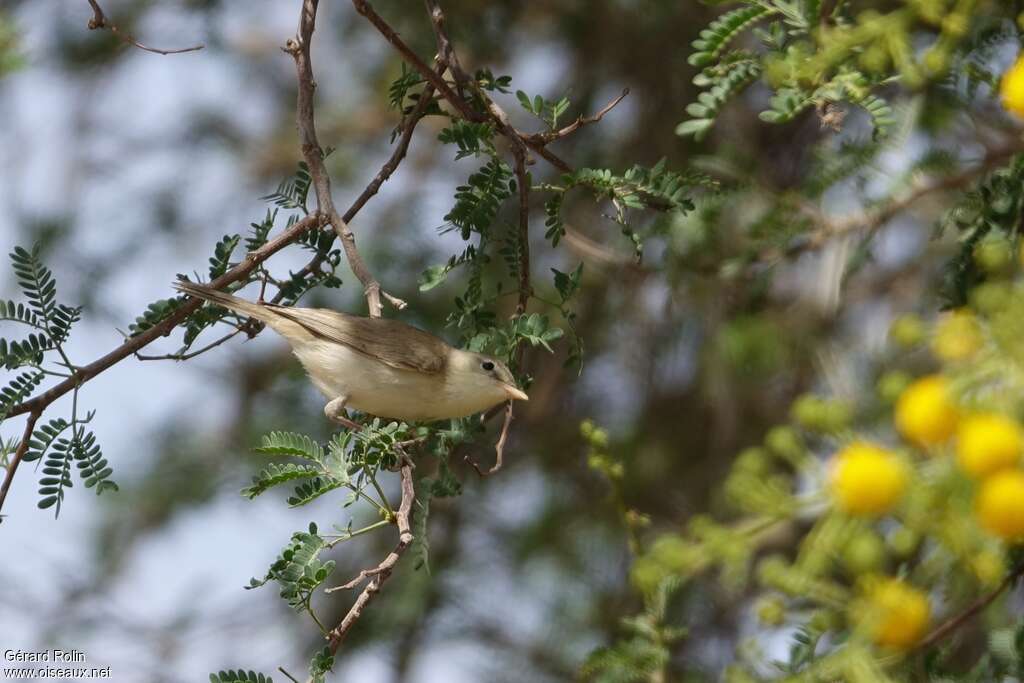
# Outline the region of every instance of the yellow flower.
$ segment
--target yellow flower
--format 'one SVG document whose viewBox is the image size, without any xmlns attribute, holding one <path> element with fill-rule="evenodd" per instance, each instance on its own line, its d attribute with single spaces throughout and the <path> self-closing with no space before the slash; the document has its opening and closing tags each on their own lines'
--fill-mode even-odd
<svg viewBox="0 0 1024 683">
<path fill-rule="evenodd" d="M 984 340 L 980 325 L 974 315 L 967 311 L 957 311 L 943 317 L 938 323 L 932 343 L 932 350 L 937 357 L 946 361 L 960 361 L 971 357 L 982 347 Z"/>
<path fill-rule="evenodd" d="M 890 649 L 905 650 L 912 648 L 924 635 L 928 627 L 930 619 L 930 606 L 927 596 L 921 591 L 898 579 L 888 578 L 879 582 L 870 589 L 868 602 L 871 633 L 874 641 L 879 645 Z"/>
<path fill-rule="evenodd" d="M 947 440 L 955 431 L 958 417 L 957 410 L 950 398 L 947 379 L 939 375 L 931 375 L 917 380 L 904 390 L 897 402 L 894 419 L 897 429 L 904 437 L 921 446 L 939 444 Z"/>
<path fill-rule="evenodd" d="M 958 426 L 956 450 L 958 463 L 961 469 L 970 476 L 977 478 L 985 477 L 997 471 L 1014 466 L 1019 462 L 1024 439 L 1021 427 L 1015 420 L 1002 415 L 991 413 L 972 414 L 963 418 Z"/>
<path fill-rule="evenodd" d="M 982 526 L 995 535 L 1005 540 L 1019 540 L 1024 538 L 1024 472 L 1017 470 L 1007 470 L 993 475 L 983 482 L 975 500 L 976 513 Z"/>
<path fill-rule="evenodd" d="M 881 516 L 894 507 L 906 489 L 908 476 L 905 466 L 893 453 L 870 443 L 855 442 L 841 450 L 834 458 L 831 483 L 832 494 L 838 507 L 852 515 Z"/>
<path fill-rule="evenodd" d="M 1000 87 L 1000 96 L 1005 109 L 1017 115 L 1024 116 L 1024 58 L 1019 58 L 1003 76 Z"/>
</svg>

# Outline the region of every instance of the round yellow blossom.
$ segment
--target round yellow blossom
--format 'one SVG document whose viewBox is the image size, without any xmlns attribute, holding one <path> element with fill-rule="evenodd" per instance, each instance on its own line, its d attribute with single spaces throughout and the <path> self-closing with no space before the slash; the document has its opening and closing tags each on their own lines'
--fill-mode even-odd
<svg viewBox="0 0 1024 683">
<path fill-rule="evenodd" d="M 1024 434 L 1018 422 L 1008 417 L 992 413 L 980 413 L 965 416 L 961 420 L 957 429 L 956 446 L 957 461 L 961 469 L 971 477 L 980 478 L 985 477 L 997 471 L 1014 466 L 1019 462 L 1024 440 Z"/>
<path fill-rule="evenodd" d="M 886 648 L 898 650 L 906 650 L 912 648 L 925 634 L 929 624 L 931 613 L 929 601 L 925 593 L 894 577 L 877 582 L 870 590 L 868 603 L 871 635 L 877 644 Z"/>
<path fill-rule="evenodd" d="M 904 390 L 897 401 L 894 418 L 897 429 L 907 439 L 921 446 L 939 444 L 947 440 L 955 432 L 958 416 L 957 410 L 951 399 L 947 380 L 939 375 L 930 375 L 917 380 Z"/>
<path fill-rule="evenodd" d="M 870 443 L 855 442 L 841 450 L 834 458 L 831 484 L 832 494 L 838 507 L 851 515 L 880 516 L 892 509 L 903 494 L 907 486 L 908 474 L 904 465 L 893 453 Z"/>
<path fill-rule="evenodd" d="M 1017 470 L 1007 470 L 993 475 L 983 482 L 975 500 L 976 513 L 982 526 L 995 535 L 1005 540 L 1024 540 L 1024 472 Z"/>
<path fill-rule="evenodd" d="M 974 315 L 970 312 L 961 310 L 944 316 L 936 326 L 935 335 L 932 341 L 932 351 L 939 358 L 946 361 L 960 361 L 970 358 L 982 347 L 984 340 L 980 324 Z"/>
<path fill-rule="evenodd" d="M 1017 60 L 1003 76 L 1000 86 L 1000 95 L 1004 108 L 1017 115 L 1024 116 L 1024 57 Z"/>
</svg>

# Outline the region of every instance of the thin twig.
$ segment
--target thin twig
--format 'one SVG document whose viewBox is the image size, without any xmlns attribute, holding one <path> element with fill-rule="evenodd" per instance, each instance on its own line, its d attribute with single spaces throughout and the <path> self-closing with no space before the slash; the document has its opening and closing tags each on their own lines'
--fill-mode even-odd
<svg viewBox="0 0 1024 683">
<path fill-rule="evenodd" d="M 95 361 L 78 369 L 74 375 L 46 391 L 11 409 L 8 413 L 9 417 L 42 410 L 80 384 L 84 384 L 107 369 L 161 337 L 169 335 L 173 329 L 202 305 L 202 301 L 194 300 L 185 303 L 164 320 L 138 335 L 127 340 L 120 346 Z M 209 284 L 218 290 L 243 279 L 275 253 L 296 241 L 310 230 L 318 228 L 324 221 L 318 212 L 299 221 L 255 251 L 249 253 L 243 261 Z M 426 113 L 431 94 L 424 90 L 420 103 L 408 117 L 402 135 L 394 152 L 342 217 L 346 223 L 354 218 L 367 202 L 392 175 L 406 155 L 416 125 Z M 311 273 L 320 265 L 310 263 L 300 272 Z"/>
<path fill-rule="evenodd" d="M 233 332 L 227 334 L 207 345 L 197 350 L 186 353 L 176 353 L 160 355 L 143 355 L 137 352 L 133 355 L 140 361 L 155 361 L 166 360 L 185 361 L 196 357 L 228 341 L 247 328 L 243 325 L 238 325 Z"/>
<path fill-rule="evenodd" d="M 629 88 L 625 88 L 620 95 L 615 98 L 595 114 L 589 117 L 580 116 L 572 123 L 556 131 L 551 131 L 531 134 L 525 137 L 526 140 L 545 144 L 549 143 L 567 136 L 584 126 L 599 122 L 602 118 L 623 100 L 630 92 Z"/>
<path fill-rule="evenodd" d="M 474 81 L 462 83 L 474 88 L 479 96 L 483 99 L 488 110 L 487 115 L 475 111 L 466 100 L 458 96 L 445 81 L 419 58 L 391 26 L 387 24 L 366 0 L 352 0 L 355 9 L 369 20 L 374 26 L 396 49 L 407 63 L 414 68 L 437 89 L 438 93 L 453 106 L 466 120 L 480 122 L 490 118 L 497 123 L 499 131 L 514 145 L 525 145 L 561 171 L 571 172 L 571 167 L 562 159 L 545 148 L 544 144 L 531 140 L 511 126 L 504 111 L 482 92 Z M 443 21 L 434 21 L 435 32 L 443 31 L 444 25 Z M 435 5 L 428 5 L 433 20 Z M 465 73 L 456 72 L 453 68 L 453 75 L 466 77 Z"/>
<path fill-rule="evenodd" d="M 130 45 L 145 51 L 162 55 L 178 54 L 202 50 L 205 46 L 201 44 L 191 47 L 176 49 L 161 49 L 147 46 L 141 43 L 127 33 L 122 33 L 118 27 L 107 18 L 97 0 L 88 0 L 93 12 L 93 16 L 89 21 L 87 25 L 90 30 L 108 28 L 114 35 Z"/>
<path fill-rule="evenodd" d="M 406 155 L 417 124 L 427 113 L 430 106 L 434 101 L 434 87 L 428 83 L 424 88 L 415 107 L 405 118 L 401 125 L 402 132 L 392 154 L 375 176 L 342 216 L 344 223 L 349 223 L 369 200 L 378 193 L 380 188 L 393 174 Z M 323 261 L 323 257 L 319 251 L 305 266 L 296 273 L 296 277 L 303 278 L 318 271 Z M 278 303 L 284 298 L 284 291 L 279 291 L 270 302 Z"/>
<path fill-rule="evenodd" d="M 340 623 L 328 633 L 329 647 L 332 653 L 336 653 L 348 633 L 359 618 L 367 604 L 373 599 L 390 576 L 401 557 L 414 539 L 411 527 L 412 506 L 415 496 L 413 477 L 414 464 L 407 456 L 403 456 L 400 467 L 401 485 L 401 503 L 395 514 L 395 519 L 399 532 L 399 541 L 395 548 L 374 569 L 361 571 L 358 581 L 371 578 Z M 359 583 L 350 583 L 345 585 L 352 588 Z"/>
<path fill-rule="evenodd" d="M 976 615 L 987 607 L 1024 574 L 1024 563 L 1009 572 L 1002 582 L 987 594 L 978 599 L 958 614 L 944 622 L 925 638 L 917 644 L 915 649 L 924 650 L 938 642 L 963 625 Z"/>
<path fill-rule="evenodd" d="M 28 416 L 22 438 L 14 455 L 7 466 L 3 482 L 0 486 L 0 508 L 1 510 L 5 501 L 14 476 L 27 451 L 36 422 L 43 412 L 41 408 L 31 412 Z"/>
<path fill-rule="evenodd" d="M 405 302 L 381 290 L 380 284 L 373 276 L 356 247 L 354 234 L 335 208 L 331 194 L 330 179 L 323 161 L 324 156 L 316 135 L 313 98 L 316 87 L 313 74 L 310 47 L 315 26 L 318 0 L 304 0 L 301 12 L 297 35 L 286 43 L 284 50 L 294 57 L 298 78 L 297 119 L 303 156 L 309 168 L 318 202 L 319 211 L 326 216 L 341 242 L 351 269 L 363 286 L 370 317 L 380 317 L 382 312 L 381 296 L 398 309 L 406 307 Z"/>
<path fill-rule="evenodd" d="M 961 189 L 1011 157 L 1024 151 L 1024 147 L 1017 141 L 1011 144 L 991 151 L 975 166 L 957 174 L 943 177 L 929 183 L 918 183 L 902 194 L 875 208 L 840 219 L 829 219 L 821 214 L 815 207 L 807 207 L 813 219 L 821 224 L 820 228 L 797 238 L 783 248 L 767 250 L 758 256 L 754 264 L 771 263 L 822 248 L 834 238 L 856 232 L 862 232 L 869 236 L 881 229 L 893 218 L 909 208 L 923 198 L 937 192 Z"/>
<path fill-rule="evenodd" d="M 470 464 L 480 477 L 484 477 L 492 475 L 501 469 L 503 465 L 503 453 L 513 416 L 513 401 L 508 401 L 506 405 L 505 416 L 501 432 L 498 440 L 495 446 L 495 452 L 496 458 L 493 466 L 487 470 L 482 470 L 477 463 L 470 458 L 470 456 L 465 456 L 465 461 Z"/>
<path fill-rule="evenodd" d="M 159 338 L 165 336 L 203 304 L 200 299 L 192 299 L 179 306 L 164 320 L 136 336 L 129 339 L 107 354 L 87 365 L 81 367 L 69 378 L 27 401 L 16 406 L 8 412 L 8 417 L 42 410 L 59 398 Z M 248 254 L 245 259 L 209 284 L 216 289 L 221 289 L 244 278 L 272 255 L 297 240 L 306 232 L 320 223 L 320 215 L 314 214 L 297 222 L 258 249 Z"/>
</svg>

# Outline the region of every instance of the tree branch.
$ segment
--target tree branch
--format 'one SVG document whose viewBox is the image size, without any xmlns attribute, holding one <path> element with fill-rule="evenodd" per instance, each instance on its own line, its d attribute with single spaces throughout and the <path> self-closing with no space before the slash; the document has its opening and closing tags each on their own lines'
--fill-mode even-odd
<svg viewBox="0 0 1024 683">
<path fill-rule="evenodd" d="M 31 412 L 28 417 L 22 437 L 14 456 L 8 464 L 2 484 L 0 484 L 0 510 L 2 508 L 14 476 L 27 450 L 29 442 L 33 433 L 35 425 L 42 412 L 42 407 Z"/>
<path fill-rule="evenodd" d="M 840 219 L 829 219 L 821 215 L 815 206 L 809 209 L 815 220 L 822 224 L 820 228 L 797 238 L 783 248 L 766 251 L 758 257 L 756 263 L 768 263 L 822 248 L 833 238 L 860 231 L 870 235 L 877 231 L 898 215 L 923 198 L 937 192 L 961 189 L 1024 149 L 1018 141 L 1003 147 L 992 150 L 974 167 L 953 175 L 942 177 L 930 183 L 918 183 L 902 194 L 875 208 Z"/>
<path fill-rule="evenodd" d="M 515 146 L 526 146 L 564 173 L 572 171 L 571 167 L 562 159 L 545 148 L 544 144 L 532 140 L 512 127 L 504 110 L 481 92 L 474 81 L 457 66 L 451 70 L 456 79 L 465 78 L 460 83 L 472 87 L 483 100 L 490 116 L 485 116 L 473 109 L 468 102 L 452 90 L 442 77 L 429 68 L 373 8 L 366 0 L 352 0 L 356 10 L 370 21 L 374 26 L 398 51 L 403 58 L 437 89 L 438 93 L 454 107 L 463 118 L 475 122 L 480 122 L 489 117 L 496 123 L 500 132 Z M 445 24 L 442 13 L 436 2 L 428 1 L 427 5 L 439 43 L 450 47 L 450 43 L 444 30 Z"/>
<path fill-rule="evenodd" d="M 185 53 L 205 49 L 203 44 L 190 47 L 177 49 L 160 49 L 147 46 L 139 42 L 130 35 L 119 30 L 118 26 L 109 21 L 97 0 L 88 0 L 93 12 L 93 16 L 89 21 L 87 25 L 90 30 L 108 28 L 116 36 L 128 44 L 145 51 L 157 54 L 165 55 Z"/>
<path fill-rule="evenodd" d="M 1002 582 L 988 593 L 975 601 L 962 611 L 939 626 L 916 646 L 916 650 L 924 650 L 941 640 L 951 633 L 959 628 L 988 606 L 1024 574 L 1024 563 L 1009 572 Z"/>
<path fill-rule="evenodd" d="M 353 582 L 326 591 L 348 589 L 353 588 L 367 578 L 371 578 L 340 623 L 328 633 L 329 646 L 332 653 L 336 653 L 348 633 L 360 617 L 367 604 L 375 597 L 389 577 L 401 557 L 414 539 L 411 528 L 412 507 L 415 497 L 413 474 L 414 465 L 408 456 L 403 455 L 400 467 L 401 485 L 401 500 L 399 508 L 395 513 L 395 519 L 399 532 L 399 541 L 395 548 L 375 568 L 362 571 Z"/>
<path fill-rule="evenodd" d="M 495 445 L 495 463 L 487 470 L 482 470 L 476 462 L 471 459 L 469 455 L 464 456 L 465 461 L 470 464 L 480 477 L 484 477 L 492 475 L 501 469 L 503 465 L 503 453 L 513 416 L 513 401 L 506 401 L 505 417 L 499 438 Z"/>
<path fill-rule="evenodd" d="M 59 398 L 160 337 L 168 335 L 174 328 L 202 305 L 202 300 L 191 299 L 180 306 L 164 320 L 136 336 L 129 339 L 112 351 L 91 363 L 80 368 L 69 378 L 31 399 L 11 409 L 7 416 L 13 416 L 42 410 Z M 221 289 L 244 278 L 273 254 L 295 241 L 307 231 L 320 224 L 320 214 L 314 214 L 299 221 L 255 251 L 249 253 L 243 261 L 210 283 L 211 288 Z"/>
<path fill-rule="evenodd" d="M 584 126 L 599 122 L 602 118 L 623 100 L 630 92 L 629 88 L 625 88 L 620 95 L 615 98 L 595 114 L 589 117 L 580 116 L 572 123 L 556 131 L 541 132 L 526 136 L 525 140 L 543 144 L 547 144 L 551 142 L 567 136 Z"/>
<path fill-rule="evenodd" d="M 335 208 L 331 194 L 330 179 L 323 161 L 324 156 L 316 135 L 313 99 L 316 85 L 314 81 L 310 49 L 312 37 L 315 27 L 318 0 L 303 0 L 297 36 L 287 42 L 284 50 L 294 57 L 298 78 L 297 121 L 300 137 L 302 154 L 310 170 L 320 212 L 325 215 L 342 243 L 350 268 L 363 285 L 371 317 L 380 317 L 382 312 L 381 296 L 398 309 L 406 307 L 405 302 L 381 290 L 380 284 L 373 276 L 356 247 L 354 234 Z"/>
</svg>

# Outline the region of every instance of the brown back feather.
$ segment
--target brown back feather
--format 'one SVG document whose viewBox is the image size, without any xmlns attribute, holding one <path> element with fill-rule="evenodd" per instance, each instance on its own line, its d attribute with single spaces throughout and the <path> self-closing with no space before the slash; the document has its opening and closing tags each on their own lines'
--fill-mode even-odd
<svg viewBox="0 0 1024 683">
<path fill-rule="evenodd" d="M 445 369 L 451 347 L 441 339 L 431 334 L 396 320 L 353 316 L 326 309 L 289 307 L 267 304 L 267 308 L 300 325 L 318 338 L 343 345 L 392 367 L 432 374 L 441 372 Z"/>
</svg>

